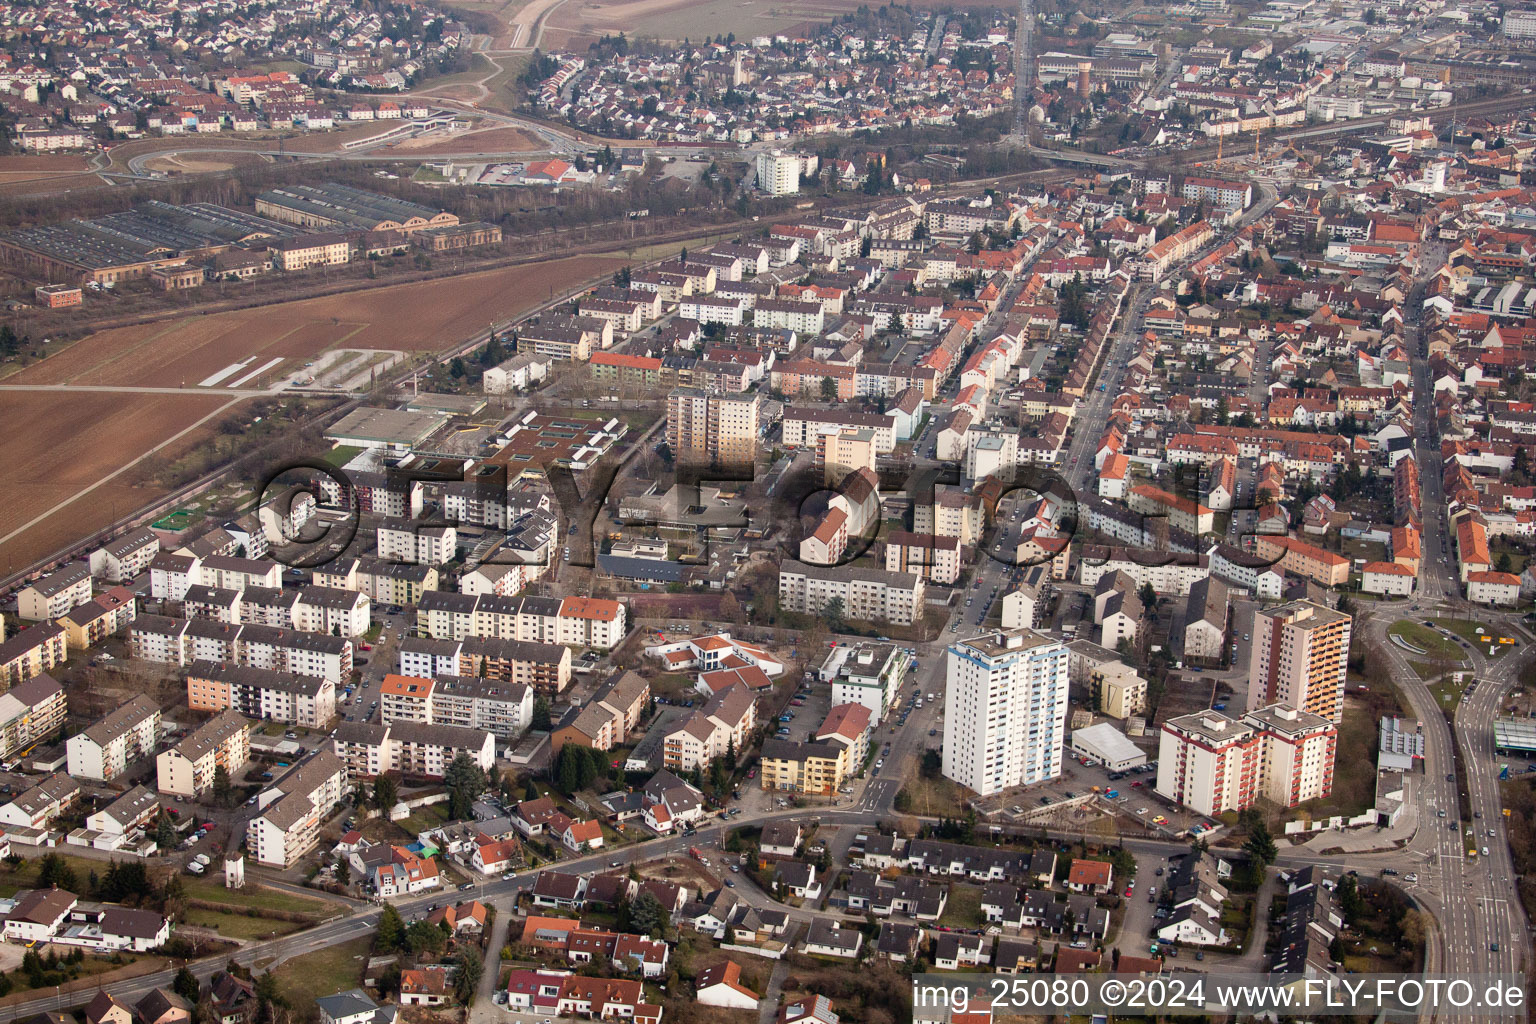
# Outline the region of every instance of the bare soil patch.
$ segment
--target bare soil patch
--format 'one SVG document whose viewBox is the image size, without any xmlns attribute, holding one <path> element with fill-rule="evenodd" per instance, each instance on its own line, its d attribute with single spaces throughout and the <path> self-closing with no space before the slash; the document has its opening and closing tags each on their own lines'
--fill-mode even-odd
<svg viewBox="0 0 1536 1024">
<path fill-rule="evenodd" d="M 70 501 L 58 512 L 0 545 L 0 562 L 17 568 L 91 533 L 111 521 L 163 495 L 163 490 L 117 482 L 88 491 L 96 482 L 144 454 L 228 401 L 227 396 L 32 392 L 9 391 L 0 399 L 0 436 L 7 439 L 7 458 L 0 465 L 0 490 L 7 498 L 0 506 L 0 536 L 4 536 L 61 502 Z M 196 443 L 193 434 L 173 447 Z"/>
</svg>

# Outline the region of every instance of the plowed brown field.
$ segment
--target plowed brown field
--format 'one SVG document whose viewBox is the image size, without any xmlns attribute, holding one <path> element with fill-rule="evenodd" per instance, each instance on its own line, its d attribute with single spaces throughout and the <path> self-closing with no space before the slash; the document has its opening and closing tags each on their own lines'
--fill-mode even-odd
<svg viewBox="0 0 1536 1024">
<path fill-rule="evenodd" d="M 0 396 L 0 437 L 6 438 L 6 458 L 0 462 L 0 549 L 0 567 L 18 569 L 103 527 L 117 515 L 124 515 L 164 494 L 160 489 L 128 485 L 128 475 L 96 487 L 103 478 L 139 458 L 229 401 L 224 396 L 33 392 L 10 391 Z M 200 429 L 168 447 L 170 451 L 185 450 L 201 433 Z M 56 512 L 13 537 L 16 529 L 65 502 Z"/>
<path fill-rule="evenodd" d="M 90 336 L 9 378 L 15 383 L 163 386 L 195 388 L 198 383 L 233 363 L 256 356 L 249 369 L 280 355 L 286 362 L 261 376 L 263 384 L 334 347 L 436 351 L 463 340 L 493 321 L 508 319 L 587 279 L 610 273 L 626 261 L 621 257 L 581 256 L 524 267 L 508 268 L 392 287 L 377 288 L 244 310 L 108 330 Z"/>
</svg>

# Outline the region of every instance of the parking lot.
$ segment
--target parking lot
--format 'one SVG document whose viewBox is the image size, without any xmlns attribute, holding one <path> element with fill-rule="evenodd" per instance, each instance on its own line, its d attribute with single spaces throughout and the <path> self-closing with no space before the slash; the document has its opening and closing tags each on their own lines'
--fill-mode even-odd
<svg viewBox="0 0 1536 1024">
<path fill-rule="evenodd" d="M 1096 794 L 1106 798 L 1124 818 L 1134 819 L 1150 831 L 1168 838 L 1178 837 L 1211 820 L 1173 806 L 1155 792 L 1156 762 L 1123 772 L 1110 772 L 1100 764 L 1084 762 L 1065 753 L 1061 776 L 1051 782 L 1005 793 L 982 801 L 983 808 L 1004 820 L 1035 820 L 1050 807 L 1060 804 L 1065 815 L 1074 813 L 1067 805 L 1073 801 Z M 1080 827 L 1083 820 L 1063 820 L 1063 827 Z"/>
</svg>

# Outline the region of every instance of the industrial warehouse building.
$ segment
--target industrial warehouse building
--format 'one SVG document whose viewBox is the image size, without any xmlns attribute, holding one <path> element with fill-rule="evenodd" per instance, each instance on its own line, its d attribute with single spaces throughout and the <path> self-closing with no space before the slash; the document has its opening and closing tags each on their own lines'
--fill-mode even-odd
<svg viewBox="0 0 1536 1024">
<path fill-rule="evenodd" d="M 380 231 L 393 230 L 408 235 L 431 228 L 453 227 L 459 224 L 458 216 L 448 212 L 343 185 L 328 184 L 283 186 L 257 195 L 255 206 L 258 215 L 313 231 L 335 230 Z"/>
<path fill-rule="evenodd" d="M 52 280 L 110 285 L 147 276 L 154 270 L 184 263 L 190 259 L 204 259 L 231 249 L 259 247 L 294 234 L 293 228 L 258 216 L 206 203 L 180 206 L 152 200 L 125 211 L 88 220 L 77 220 L 23 229 L 0 236 L 0 257 L 8 264 Z"/>
</svg>

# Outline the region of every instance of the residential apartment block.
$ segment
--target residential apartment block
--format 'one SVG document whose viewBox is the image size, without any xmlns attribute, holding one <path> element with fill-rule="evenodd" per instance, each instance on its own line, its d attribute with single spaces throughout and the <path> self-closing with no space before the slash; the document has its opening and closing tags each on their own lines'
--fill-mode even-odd
<svg viewBox="0 0 1536 1024">
<path fill-rule="evenodd" d="M 112 583 L 125 583 L 146 571 L 160 550 L 160 543 L 157 534 L 145 527 L 130 532 L 92 552 L 89 558 L 89 565 L 92 574 Z"/>
<path fill-rule="evenodd" d="M 820 616 L 831 601 L 839 601 L 845 618 L 909 625 L 921 619 L 925 586 L 924 577 L 907 573 L 839 566 L 833 567 L 816 566 L 786 559 L 781 562 L 779 575 L 781 608 L 786 611 Z"/>
<path fill-rule="evenodd" d="M 531 686 L 537 695 L 555 696 L 565 691 L 570 684 L 572 676 L 570 649 L 562 645 L 476 637 L 456 641 L 409 637 L 400 643 L 399 665 L 400 675 L 418 677 L 463 676 L 498 680 L 505 683 Z"/>
<path fill-rule="evenodd" d="M 40 674 L 19 683 L 0 695 L 0 760 L 7 760 L 51 737 L 63 726 L 67 709 L 67 698 L 63 687 L 48 674 Z"/>
<path fill-rule="evenodd" d="M 534 692 L 531 686 L 471 676 L 447 675 L 435 679 L 391 674 L 385 676 L 380 688 L 380 713 L 382 723 L 411 722 L 453 726 L 490 732 L 501 738 L 516 738 L 528 729 L 533 711 Z"/>
<path fill-rule="evenodd" d="M 826 796 L 834 795 L 862 766 L 862 761 L 856 761 L 859 746 L 837 736 L 806 742 L 775 738 L 765 739 L 761 748 L 759 769 L 764 790 Z"/>
<path fill-rule="evenodd" d="M 225 709 L 194 730 L 173 747 L 157 754 L 157 790 L 168 795 L 196 798 L 213 787 L 217 770 L 222 768 L 231 781 L 250 758 L 249 721 L 235 711 Z"/>
<path fill-rule="evenodd" d="M 1237 722 L 1215 710 L 1172 718 L 1165 722 L 1160 740 L 1156 789 L 1161 795 L 1200 814 L 1213 815 L 1249 808 L 1261 796 L 1287 808 L 1331 793 L 1337 729 L 1332 721 L 1279 704 L 1251 711 Z"/>
<path fill-rule="evenodd" d="M 417 722 L 397 722 L 390 724 L 363 722 L 343 722 L 333 736 L 333 752 L 344 762 L 349 779 L 372 778 L 388 772 L 419 778 L 442 778 L 451 762 L 461 753 L 468 754 L 483 771 L 494 765 L 495 737 L 489 731 Z"/>
<path fill-rule="evenodd" d="M 706 703 L 665 736 L 663 742 L 665 767 L 673 773 L 707 769 L 713 758 L 724 756 L 731 750 L 739 753 L 747 747 L 757 722 L 755 698 L 745 686 L 734 684 L 713 695 Z"/>
<path fill-rule="evenodd" d="M 533 643 L 579 645 L 609 650 L 626 636 L 627 608 L 621 601 L 596 598 L 550 598 L 526 596 L 505 597 L 494 594 L 456 594 L 441 591 L 424 594 L 417 611 L 417 628 L 423 636 L 439 639 L 463 640 L 468 637 L 489 637 Z"/>
<path fill-rule="evenodd" d="M 379 523 L 376 532 L 378 556 L 381 560 L 435 566 L 452 561 L 456 557 L 458 540 L 456 527 L 447 524 L 403 519 L 387 519 Z"/>
<path fill-rule="evenodd" d="M 1046 781 L 1060 774 L 1069 681 L 1068 651 L 1061 642 L 1029 629 L 1013 629 L 983 635 L 948 647 L 942 774 L 985 796 L 1007 788 Z"/>
<path fill-rule="evenodd" d="M 161 712 L 159 706 L 148 697 L 140 694 L 82 731 L 69 738 L 66 744 L 69 774 L 74 778 L 109 781 L 124 773 L 131 762 L 154 753 L 159 735 Z"/>
<path fill-rule="evenodd" d="M 89 564 L 76 561 L 47 576 L 28 584 L 16 592 L 18 618 L 33 621 L 55 620 L 77 606 L 88 602 L 92 595 L 92 578 Z"/>
<path fill-rule="evenodd" d="M 700 388 L 678 386 L 667 397 L 667 441 L 675 459 L 680 462 L 719 464 L 750 465 L 756 458 L 760 429 L 761 396 L 755 393 L 742 395 L 713 394 Z"/>
<path fill-rule="evenodd" d="M 854 703 L 869 709 L 872 724 L 879 725 L 897 703 L 910 660 L 902 649 L 892 644 L 864 642 L 852 645 L 840 645 L 829 650 L 827 657 L 817 671 L 819 680 L 830 684 L 832 706 Z"/>
<path fill-rule="evenodd" d="M 49 671 L 65 662 L 68 654 L 67 634 L 63 627 L 53 622 L 40 622 L 5 640 L 0 642 L 0 684 L 7 688 L 13 688 L 26 681 Z"/>
<path fill-rule="evenodd" d="M 134 594 L 127 588 L 119 585 L 70 609 L 55 621 L 65 630 L 68 645 L 71 649 L 82 650 L 98 644 L 128 627 L 136 619 L 137 605 Z"/>
<path fill-rule="evenodd" d="M 316 676 L 337 685 L 352 670 L 353 644 L 348 638 L 261 625 L 233 625 L 207 620 L 174 619 L 161 616 L 140 616 L 130 630 L 129 649 L 133 657 L 185 667 L 197 661 L 224 662 L 238 666 Z"/>
<path fill-rule="evenodd" d="M 1351 616 L 1309 601 L 1301 600 L 1259 611 L 1255 619 L 1250 659 L 1248 705 L 1251 711 L 1277 702 L 1318 715 L 1336 723 L 1340 722 L 1351 635 Z"/>
<path fill-rule="evenodd" d="M 247 826 L 246 841 L 249 854 L 257 864 L 281 869 L 292 866 L 315 846 L 325 819 L 346 792 L 347 773 L 344 763 L 331 751 L 320 750 L 290 771 L 257 797 L 257 813 Z"/>
<path fill-rule="evenodd" d="M 333 718 L 336 707 L 336 685 L 323 677 L 201 661 L 187 667 L 187 695 L 189 708 L 194 711 L 217 712 L 232 709 L 248 719 L 269 720 L 311 728 L 322 728 Z"/>
</svg>

